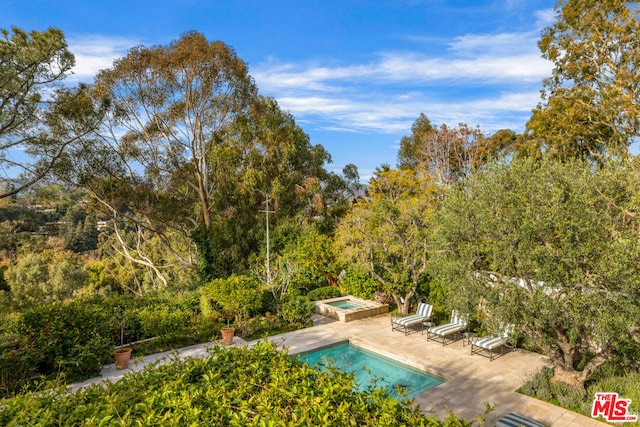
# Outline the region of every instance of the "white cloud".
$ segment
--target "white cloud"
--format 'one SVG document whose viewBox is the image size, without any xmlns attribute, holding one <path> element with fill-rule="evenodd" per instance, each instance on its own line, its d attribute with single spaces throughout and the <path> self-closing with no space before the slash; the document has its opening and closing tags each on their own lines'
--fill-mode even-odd
<svg viewBox="0 0 640 427">
<path fill-rule="evenodd" d="M 98 71 L 112 67 L 113 61 L 126 55 L 130 48 L 140 44 L 139 40 L 117 37 L 109 37 L 97 35 L 86 35 L 79 37 L 69 37 L 68 42 L 70 51 L 75 55 L 76 61 L 76 65 L 73 69 L 73 75 L 68 78 L 72 81 L 91 82 Z"/>
<path fill-rule="evenodd" d="M 551 8 L 535 11 L 536 22 L 535 24 L 537 29 L 541 29 L 551 25 L 555 22 L 556 18 L 556 14 L 554 9 Z"/>
<path fill-rule="evenodd" d="M 538 32 L 507 32 L 492 34 L 469 34 L 458 37 L 448 43 L 440 43 L 444 47 L 441 52 L 383 52 L 372 54 L 372 60 L 366 63 L 330 66 L 307 62 L 297 63 L 279 63 L 273 59 L 251 72 L 261 91 L 275 97 L 283 108 L 292 112 L 299 121 L 316 129 L 368 133 L 400 134 L 409 132 L 411 124 L 422 111 L 435 123 L 454 125 L 463 122 L 471 126 L 480 125 L 483 131 L 491 132 L 503 128 L 522 130 L 531 110 L 539 101 L 539 91 L 542 80 L 551 74 L 552 65 L 541 57 L 537 46 Z M 547 19 L 548 12 L 541 13 L 539 17 Z"/>
<path fill-rule="evenodd" d="M 252 73 L 261 88 L 267 91 L 290 90 L 300 88 L 310 91 L 327 91 L 336 92 L 350 85 L 365 85 L 387 84 L 391 81 L 411 84 L 432 82 L 442 85 L 458 85 L 460 80 L 470 80 L 474 83 L 494 84 L 501 81 L 510 82 L 515 78 L 525 82 L 539 82 L 550 74 L 551 64 L 541 58 L 537 45 L 538 32 L 527 32 L 517 33 L 511 32 L 492 34 L 470 34 L 458 37 L 448 44 L 448 49 L 441 53 L 407 52 L 383 52 L 376 54 L 369 63 L 336 66 L 318 65 L 314 63 L 274 63 L 273 60 L 254 69 Z"/>
</svg>

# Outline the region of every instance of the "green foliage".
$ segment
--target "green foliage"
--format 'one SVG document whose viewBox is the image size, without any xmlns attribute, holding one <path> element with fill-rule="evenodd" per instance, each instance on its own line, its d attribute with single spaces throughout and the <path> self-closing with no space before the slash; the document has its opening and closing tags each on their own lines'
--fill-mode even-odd
<svg viewBox="0 0 640 427">
<path fill-rule="evenodd" d="M 29 253 L 20 257 L 18 261 L 7 270 L 6 276 L 10 289 L 10 295 L 14 306 L 20 308 L 32 307 L 41 303 L 59 302 L 71 299 L 74 294 L 86 284 L 88 275 L 78 259 L 67 252 L 54 252 L 52 253 Z"/>
<path fill-rule="evenodd" d="M 290 250 L 290 256 L 295 266 L 295 273 L 292 281 L 291 288 L 294 294 L 303 295 L 316 288 L 323 287 L 329 285 L 334 286 L 337 281 L 337 274 L 339 271 L 337 264 L 331 237 L 327 235 L 319 233 L 314 227 L 308 227 L 304 231 L 295 241 L 295 245 L 294 249 Z"/>
<path fill-rule="evenodd" d="M 437 189 L 433 179 L 428 176 L 424 169 L 414 170 L 391 170 L 387 168 L 377 171 L 368 188 L 368 195 L 357 203 L 350 213 L 345 216 L 336 230 L 336 250 L 343 265 L 354 265 L 360 270 L 366 271 L 379 282 L 379 291 L 392 296 L 401 313 L 406 314 L 416 292 L 427 271 L 428 248 L 427 239 L 433 229 L 432 216 L 437 205 Z"/>
<path fill-rule="evenodd" d="M 556 4 L 556 22 L 544 30 L 539 45 L 543 57 L 554 64 L 553 75 L 544 81 L 543 102 L 537 106 L 527 126 L 529 134 L 543 151 L 557 158 L 599 158 L 603 153 L 626 156 L 628 148 L 640 134 L 639 96 L 637 89 L 640 79 L 639 74 L 630 71 L 638 68 L 640 61 L 637 45 L 640 17 L 636 1 L 602 0 L 595 1 L 563 0 Z"/>
<path fill-rule="evenodd" d="M 146 338 L 159 337 L 162 343 L 167 343 L 182 338 L 190 332 L 191 313 L 178 307 L 173 307 L 166 304 L 161 304 L 140 309 L 135 313 L 138 319 L 142 335 Z"/>
<path fill-rule="evenodd" d="M 309 292 L 306 296 L 312 301 L 314 301 L 326 299 L 333 298 L 341 296 L 340 290 L 338 288 L 331 286 L 324 286 L 326 287 L 317 288 Z"/>
<path fill-rule="evenodd" d="M 380 288 L 379 283 L 367 273 L 356 269 L 349 269 L 340 275 L 339 281 L 340 287 L 343 293 L 366 299 L 373 300 L 375 299 L 376 295 Z"/>
<path fill-rule="evenodd" d="M 216 279 L 202 288 L 202 293 L 222 310 L 225 316 L 229 319 L 233 318 L 237 321 L 250 315 L 259 312 L 262 308 L 263 294 L 258 281 L 247 276 L 232 276 L 226 279 Z"/>
<path fill-rule="evenodd" d="M 621 397 L 632 400 L 629 413 L 634 414 L 640 414 L 640 372 L 637 370 L 626 371 L 616 375 L 603 375 L 588 385 L 587 389 L 585 402 L 582 404 L 583 413 L 589 414 L 590 407 L 596 392 L 617 392 Z"/>
<path fill-rule="evenodd" d="M 485 138 L 479 127 L 472 128 L 462 122 L 456 127 L 450 127 L 444 124 L 438 127 L 432 125 L 429 119 L 421 113 L 411 127 L 412 135 L 403 137 L 400 142 L 400 146 L 398 154 L 398 168 L 416 170 L 423 168 L 441 184 L 448 185 L 459 181 L 469 175 L 495 157 L 503 157 L 514 149 L 514 142 L 517 138 L 504 138 L 505 129 L 496 137 Z"/>
<path fill-rule="evenodd" d="M 109 314 L 103 312 L 96 306 L 84 304 L 83 302 L 74 302 L 66 304 L 56 303 L 37 307 L 23 312 L 19 322 L 19 333 L 27 339 L 34 350 L 36 355 L 34 362 L 40 374 L 49 375 L 58 372 L 65 372 L 69 379 L 80 378 L 90 375 L 96 375 L 103 365 L 111 361 L 112 342 L 109 338 L 110 321 Z"/>
<path fill-rule="evenodd" d="M 95 216 L 87 214 L 86 210 L 81 205 L 76 205 L 67 209 L 66 213 L 62 220 L 64 224 L 63 236 L 65 240 L 65 248 L 79 253 L 97 249 L 98 233 Z"/>
<path fill-rule="evenodd" d="M 152 366 L 139 373 L 133 373 L 115 384 L 97 385 L 71 395 L 60 389 L 24 394 L 0 402 L 0 424 L 12 427 L 38 423 L 46 425 L 159 425 L 276 426 L 340 425 L 375 426 L 437 426 L 454 425 L 465 427 L 472 425 L 452 416 L 443 422 L 425 416 L 408 401 L 399 401 L 391 398 L 390 392 L 380 389 L 359 392 L 355 387 L 353 376 L 340 373 L 333 369 L 325 372 L 314 369 L 301 361 L 276 350 L 273 344 L 261 343 L 251 348 L 213 348 L 209 357 L 201 359 L 177 360 L 161 366 Z"/>
<path fill-rule="evenodd" d="M 617 374 L 600 369 L 586 387 L 572 387 L 565 384 L 552 382 L 553 375 L 553 368 L 544 368 L 526 382 L 518 391 L 522 393 L 561 406 L 570 410 L 590 416 L 593 402 L 596 393 L 603 392 L 616 392 L 623 398 L 632 400 L 629 413 L 636 414 L 640 412 L 640 372 L 633 370 Z"/>
<path fill-rule="evenodd" d="M 33 184 L 45 175 L 59 155 L 59 151 L 71 141 L 56 139 L 56 135 L 47 126 L 47 113 L 54 110 L 60 101 L 57 96 L 51 96 L 52 89 L 70 73 L 75 61 L 73 54 L 68 50 L 62 31 L 55 28 L 50 28 L 43 32 L 36 31 L 26 32 L 14 26 L 10 31 L 6 29 L 0 29 L 0 114 L 0 170 L 5 171 L 10 170 L 13 177 L 16 173 L 16 167 L 23 175 L 25 184 L 18 188 L 0 191 L 0 199 L 11 196 Z M 7 156 L 9 150 L 22 150 L 28 153 L 31 162 L 18 163 L 13 160 L 11 155 Z"/>
<path fill-rule="evenodd" d="M 33 362 L 36 358 L 36 351 L 27 338 L 16 333 L 11 332 L 7 331 L 0 331 L 0 397 L 7 395 L 18 389 L 28 381 L 35 373 Z"/>
<path fill-rule="evenodd" d="M 200 225 L 191 232 L 191 238 L 196 246 L 197 254 L 196 273 L 198 278 L 201 283 L 206 283 L 220 275 L 216 268 L 217 261 L 212 246 L 210 234 L 203 225 Z"/>
<path fill-rule="evenodd" d="M 617 350 L 625 350 L 640 318 L 639 308 L 632 295 L 637 295 L 637 284 L 640 279 L 640 242 L 637 237 L 640 191 L 638 172 L 629 165 L 622 163 L 606 163 L 599 167 L 580 161 L 555 162 L 544 159 L 538 161 L 530 160 L 513 161 L 509 166 L 498 166 L 469 180 L 464 187 L 452 189 L 447 195 L 437 218 L 439 226 L 433 244 L 437 248 L 431 261 L 441 283 L 447 285 L 447 299 L 457 309 L 472 312 L 481 297 L 485 308 L 501 321 L 513 323 L 550 357 L 556 367 L 555 374 L 574 385 L 584 384 L 598 365 L 603 363 Z"/>
<path fill-rule="evenodd" d="M 284 302 L 280 312 L 282 316 L 288 323 L 293 325 L 298 324 L 306 324 L 310 321 L 311 317 L 315 311 L 315 305 L 307 296 L 297 296 Z"/>
</svg>

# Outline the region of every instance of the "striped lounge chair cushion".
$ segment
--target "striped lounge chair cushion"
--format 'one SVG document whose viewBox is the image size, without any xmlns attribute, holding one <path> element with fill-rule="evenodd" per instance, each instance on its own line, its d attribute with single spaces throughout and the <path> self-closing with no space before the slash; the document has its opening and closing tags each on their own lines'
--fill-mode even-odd
<svg viewBox="0 0 640 427">
<path fill-rule="evenodd" d="M 520 426 L 529 427 L 544 427 L 544 425 L 534 420 L 518 415 L 514 413 L 510 413 L 497 421 L 496 427 L 516 427 Z"/>
<path fill-rule="evenodd" d="M 438 335 L 443 336 L 451 334 L 459 331 L 466 327 L 466 325 L 458 323 L 448 323 L 442 325 L 436 326 L 429 328 L 428 332 Z"/>
<path fill-rule="evenodd" d="M 474 341 L 473 345 L 487 350 L 491 350 L 501 346 L 505 344 L 507 340 L 505 337 L 497 335 L 492 335 L 490 336 L 484 337 Z"/>
<path fill-rule="evenodd" d="M 404 326 L 409 326 L 418 323 L 419 323 L 427 318 L 424 316 L 416 314 L 415 314 L 413 315 L 412 315 L 400 318 L 394 319 L 394 323 Z"/>
</svg>

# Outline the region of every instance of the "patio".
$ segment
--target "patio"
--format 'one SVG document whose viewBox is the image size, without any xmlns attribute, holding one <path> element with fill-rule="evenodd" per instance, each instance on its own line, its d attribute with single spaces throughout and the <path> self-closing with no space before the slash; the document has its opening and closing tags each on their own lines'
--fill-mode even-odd
<svg viewBox="0 0 640 427">
<path fill-rule="evenodd" d="M 357 320 L 347 323 L 337 322 L 322 316 L 314 316 L 314 327 L 275 336 L 270 339 L 293 354 L 309 350 L 340 341 L 349 340 L 359 345 L 413 366 L 418 367 L 447 378 L 446 382 L 417 396 L 414 400 L 427 415 L 433 411 L 442 416 L 449 411 L 470 421 L 485 411 L 485 402 L 495 407 L 485 418 L 487 426 L 493 426 L 498 419 L 511 411 L 554 427 L 569 426 L 577 427 L 608 426 L 593 419 L 515 392 L 528 378 L 550 362 L 545 356 L 517 349 L 491 361 L 485 357 L 470 355 L 470 346 L 463 346 L 462 339 L 444 347 L 439 343 L 427 340 L 426 335 L 415 333 L 408 335 L 391 331 L 389 313 L 379 316 Z M 119 371 L 112 365 L 104 366 L 101 377 L 72 385 L 71 390 L 106 379 L 117 381 L 127 371 L 142 369 L 144 365 L 161 359 L 171 353 L 145 356 L 141 361 L 132 362 L 127 370 Z M 214 343 L 184 348 L 179 351 L 180 357 L 201 357 L 206 355 L 206 348 Z M 244 344 L 243 340 L 236 338 L 233 344 Z"/>
</svg>

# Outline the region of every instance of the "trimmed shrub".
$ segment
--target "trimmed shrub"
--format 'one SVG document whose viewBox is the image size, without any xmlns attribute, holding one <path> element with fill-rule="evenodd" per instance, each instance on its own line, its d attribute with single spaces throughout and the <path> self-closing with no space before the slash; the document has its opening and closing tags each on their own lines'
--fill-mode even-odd
<svg viewBox="0 0 640 427">
<path fill-rule="evenodd" d="M 161 342 L 166 343 L 178 340 L 188 335 L 191 331 L 190 323 L 191 319 L 191 313 L 179 308 L 171 307 L 167 305 L 156 305 L 151 307 L 139 309 L 136 314 L 139 320 L 142 333 L 145 338 L 159 337 Z"/>
<path fill-rule="evenodd" d="M 346 294 L 348 294 L 365 299 L 374 300 L 376 296 L 376 292 L 380 291 L 381 285 L 376 280 L 370 277 L 367 273 L 351 270 L 347 270 L 340 275 L 339 280 L 339 284 L 342 291 Z"/>
<path fill-rule="evenodd" d="M 19 322 L 19 333 L 26 338 L 35 351 L 36 356 L 34 361 L 39 373 L 48 375 L 59 372 L 66 373 L 69 379 L 78 379 L 99 373 L 102 365 L 111 362 L 112 341 L 108 338 L 110 327 L 108 314 L 101 311 L 95 306 L 78 301 L 66 304 L 56 303 L 37 307 L 24 312 Z"/>
<path fill-rule="evenodd" d="M 225 279 L 216 279 L 211 282 L 202 289 L 203 295 L 211 300 L 211 308 L 218 308 L 230 320 L 238 321 L 251 315 L 261 312 L 263 308 L 263 293 L 257 280 L 247 276 L 239 276 L 235 275 Z M 201 310 L 204 303 L 201 299 L 200 304 Z"/>
<path fill-rule="evenodd" d="M 302 324 L 306 324 L 310 321 L 311 317 L 315 311 L 315 305 L 308 297 L 302 296 L 297 296 L 285 302 L 281 308 L 281 315 L 290 325 Z"/>
<path fill-rule="evenodd" d="M 0 397 L 5 396 L 20 388 L 22 385 L 26 384 L 35 373 L 33 361 L 36 355 L 33 347 L 29 345 L 28 339 L 14 333 L 6 332 L 0 334 Z"/>
<path fill-rule="evenodd" d="M 341 296 L 340 290 L 338 288 L 331 286 L 327 286 L 318 288 L 311 291 L 306 295 L 310 300 L 314 301 L 333 298 Z"/>
</svg>

